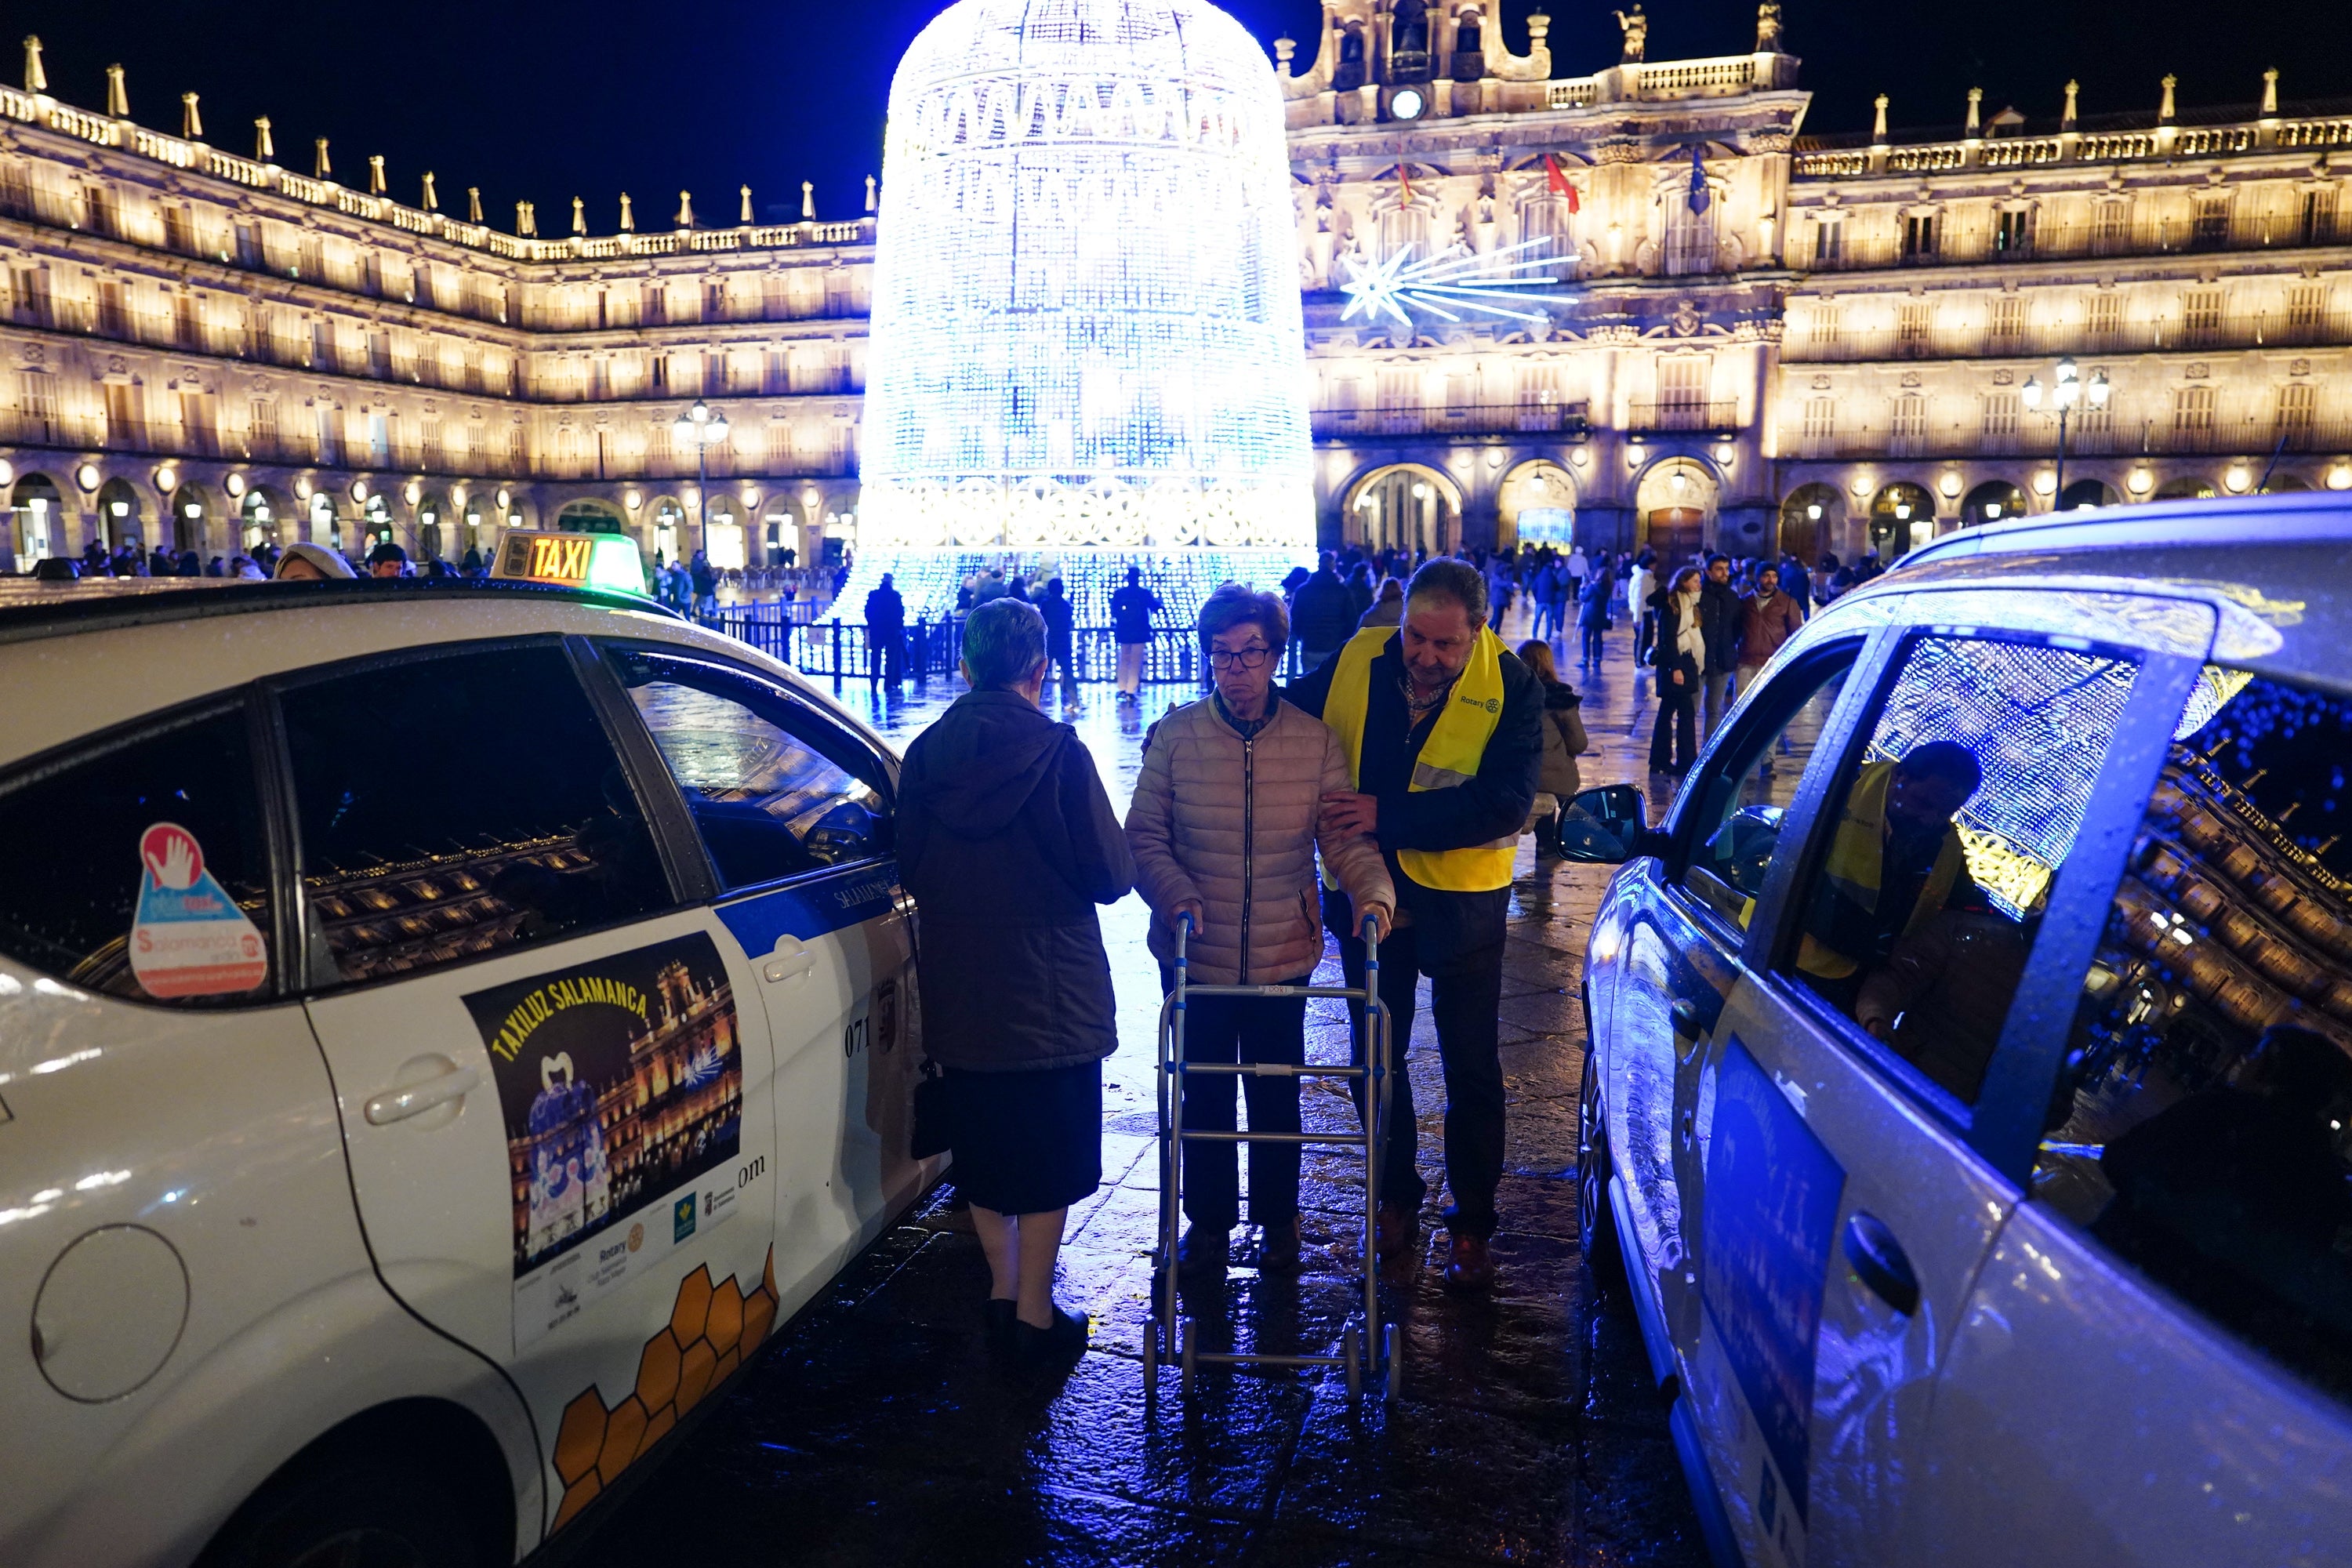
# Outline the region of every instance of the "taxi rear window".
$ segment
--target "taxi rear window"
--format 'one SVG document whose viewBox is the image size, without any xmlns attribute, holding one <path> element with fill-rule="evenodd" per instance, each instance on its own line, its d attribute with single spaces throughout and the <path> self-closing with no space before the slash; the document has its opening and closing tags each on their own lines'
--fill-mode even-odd
<svg viewBox="0 0 2352 1568">
<path fill-rule="evenodd" d="M 242 706 L 189 714 L 25 773 L 0 786 L 0 816 L 11 827 L 0 839 L 0 953 L 72 985 L 125 998 L 194 1007 L 254 1003 L 269 995 L 271 909 L 267 839 Z"/>
</svg>

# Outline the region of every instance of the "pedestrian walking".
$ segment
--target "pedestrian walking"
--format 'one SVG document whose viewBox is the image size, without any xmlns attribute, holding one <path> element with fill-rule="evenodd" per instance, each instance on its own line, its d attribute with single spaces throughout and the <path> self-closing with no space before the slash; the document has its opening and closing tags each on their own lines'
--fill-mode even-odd
<svg viewBox="0 0 2352 1568">
<path fill-rule="evenodd" d="M 1636 619 L 1633 647 L 1634 662 L 1639 666 L 1652 662 L 1657 629 L 1657 613 L 1653 603 L 1658 589 L 1654 553 L 1645 550 L 1636 558 L 1628 579 L 1627 602 L 1629 614 Z"/>
<path fill-rule="evenodd" d="M 1612 582 L 1605 571 L 1588 574 L 1582 588 L 1578 614 L 1581 668 L 1598 669 L 1602 664 L 1605 635 L 1610 624 L 1609 602 Z"/>
<path fill-rule="evenodd" d="M 1091 757 L 1070 726 L 1052 721 L 1037 708 L 1046 674 L 1045 626 L 1035 607 L 1002 600 L 978 606 L 965 624 L 961 668 L 971 689 L 909 744 L 899 780 L 898 863 L 903 884 L 923 909 L 919 982 L 926 1055 L 944 1069 L 956 1184 L 969 1204 L 992 1277 L 983 1319 L 992 1342 L 1032 1364 L 1069 1364 L 1087 1346 L 1087 1320 L 1053 1302 L 1052 1278 L 1069 1205 L 1100 1185 L 1101 1062 L 1117 1046 L 1115 1001 L 1096 907 L 1117 901 L 1134 882 L 1134 864 Z"/>
<path fill-rule="evenodd" d="M 893 574 L 885 573 L 865 601 L 865 617 L 868 644 L 869 677 L 879 676 L 894 688 L 902 682 L 905 648 L 905 618 L 903 599 L 895 588 Z"/>
<path fill-rule="evenodd" d="M 1075 607 L 1067 597 L 1063 578 L 1056 576 L 1049 580 L 1038 605 L 1046 626 L 1046 646 L 1049 664 L 1059 671 L 1059 698 L 1065 705 L 1076 700 L 1078 696 L 1074 660 Z"/>
<path fill-rule="evenodd" d="M 1542 752 L 1528 829 L 1535 833 L 1538 856 L 1554 857 L 1559 854 L 1559 814 L 1580 791 L 1580 770 L 1576 759 L 1591 748 L 1580 713 L 1581 697 L 1559 677 L 1550 645 L 1536 638 L 1520 646 L 1517 655 L 1540 684 L 1543 695 Z"/>
<path fill-rule="evenodd" d="M 1703 703 L 1700 741 L 1710 738 L 1727 710 L 1732 696 L 1739 631 L 1740 596 L 1731 584 L 1731 563 L 1728 557 L 1718 552 L 1707 558 L 1702 580 L 1700 604 L 1700 623 L 1705 650 L 1703 661 Z"/>
<path fill-rule="evenodd" d="M 1757 572 L 1755 591 L 1741 599 L 1738 652 L 1738 687 L 1743 690 L 1803 622 L 1801 611 L 1792 595 L 1780 591 L 1780 570 L 1768 563 Z"/>
<path fill-rule="evenodd" d="M 1284 695 L 1339 731 L 1352 787 L 1326 795 L 1320 831 L 1367 836 L 1378 843 L 1398 898 L 1397 929 L 1381 950 L 1380 992 L 1391 1013 L 1399 1064 L 1411 1039 L 1418 979 L 1427 974 L 1447 1097 L 1444 1132 L 1450 1240 L 1444 1279 L 1454 1289 L 1486 1289 L 1495 1277 L 1490 1249 L 1504 1149 L 1505 1094 L 1497 1042 L 1506 918 L 1516 845 L 1532 805 L 1541 750 L 1541 692 L 1536 679 L 1488 628 L 1485 581 L 1472 565 L 1438 557 L 1413 574 L 1400 628 L 1370 627 Z M 1410 1073 L 1395 1074 L 1376 1228 L 1381 1257 L 1402 1257 L 1411 1246 L 1425 1186 L 1417 1168 L 1417 1133 Z M 1350 985 L 1363 984 L 1365 950 L 1339 900 L 1326 898 L 1325 923 L 1335 931 Z M 1355 1027 L 1356 1061 L 1364 1060 L 1361 1016 Z"/>
<path fill-rule="evenodd" d="M 1117 700 L 1133 704 L 1139 703 L 1139 691 L 1148 651 L 1153 637 L 1151 616 L 1163 607 L 1161 598 L 1142 585 L 1140 568 L 1129 566 L 1124 585 L 1113 594 L 1110 603 L 1114 638 L 1117 648 Z"/>
<path fill-rule="evenodd" d="M 1695 710 L 1705 667 L 1706 645 L 1700 620 L 1701 573 L 1695 565 L 1677 570 L 1668 589 L 1659 596 L 1656 659 L 1659 708 L 1648 761 L 1652 773 L 1681 776 L 1695 762 L 1696 748 Z"/>
<path fill-rule="evenodd" d="M 1352 634 L 1355 619 L 1347 585 L 1337 574 L 1333 552 L 1320 553 L 1317 570 L 1297 589 L 1292 606 L 1293 627 L 1301 650 L 1303 670 L 1311 671 L 1331 658 Z"/>
<path fill-rule="evenodd" d="M 1377 846 L 1363 837 L 1318 828 L 1321 796 L 1349 788 L 1346 759 L 1333 730 L 1273 692 L 1274 675 L 1289 627 L 1279 596 L 1227 583 L 1204 602 L 1196 628 L 1215 689 L 1208 697 L 1172 710 L 1154 726 L 1126 825 L 1139 889 L 1152 911 L 1149 940 L 1166 989 L 1173 989 L 1174 924 L 1190 917 L 1187 959 L 1195 984 L 1307 985 L 1324 949 L 1316 880 L 1317 849 L 1348 894 L 1356 928 L 1367 915 L 1385 932 L 1396 898 Z M 1191 1061 L 1302 1064 L 1305 998 L 1202 997 L 1188 1003 L 1185 1050 Z M 1187 1147 L 1182 1206 L 1190 1225 L 1177 1250 L 1179 1273 L 1222 1278 L 1239 1216 L 1237 1150 L 1233 1142 L 1207 1142 Z M 1257 1264 L 1265 1274 L 1294 1274 L 1300 1268 L 1297 1143 L 1252 1143 L 1249 1155 L 1250 1218 L 1263 1232 Z M 1298 1079 L 1286 1075 L 1242 1075 L 1252 1132 L 1299 1131 Z M 1234 1079 L 1202 1074 L 1185 1087 L 1184 1130 L 1232 1132 L 1235 1128 Z"/>
<path fill-rule="evenodd" d="M 696 549 L 688 566 L 688 575 L 691 586 L 693 615 L 698 618 L 715 616 L 717 609 L 718 574 L 702 549 Z"/>
</svg>

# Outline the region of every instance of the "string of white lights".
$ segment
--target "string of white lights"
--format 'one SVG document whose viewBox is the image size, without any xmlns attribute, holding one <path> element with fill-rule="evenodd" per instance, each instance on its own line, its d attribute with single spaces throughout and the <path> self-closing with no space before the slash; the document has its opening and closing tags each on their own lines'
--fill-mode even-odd
<svg viewBox="0 0 2352 1568">
<path fill-rule="evenodd" d="M 1538 237 L 1493 252 L 1478 253 L 1458 244 L 1417 261 L 1412 259 L 1413 246 L 1410 241 L 1384 258 L 1349 255 L 1342 258 L 1349 274 L 1340 289 L 1348 300 L 1340 320 L 1344 321 L 1360 313 L 1373 321 L 1391 315 L 1400 325 L 1412 324 L 1406 306 L 1417 306 L 1448 321 L 1463 320 L 1450 306 L 1492 317 L 1538 322 L 1548 319 L 1542 310 L 1507 309 L 1499 300 L 1524 307 L 1558 284 L 1559 277 L 1547 269 L 1560 266 L 1560 258 L 1545 255 L 1513 258 L 1527 250 L 1549 247 L 1549 237 Z"/>
</svg>

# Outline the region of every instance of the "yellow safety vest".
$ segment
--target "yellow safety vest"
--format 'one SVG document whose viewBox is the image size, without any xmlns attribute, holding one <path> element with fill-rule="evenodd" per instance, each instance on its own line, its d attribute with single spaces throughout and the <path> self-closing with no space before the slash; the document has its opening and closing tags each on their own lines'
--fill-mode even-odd
<svg viewBox="0 0 2352 1568">
<path fill-rule="evenodd" d="M 1828 894 L 1842 895 L 1874 912 L 1882 887 L 1886 803 L 1895 761 L 1885 758 L 1864 763 L 1859 771 L 1831 843 L 1822 871 Z M 1956 831 L 1948 827 L 1930 871 L 1911 910 L 1906 913 L 1901 934 L 1906 935 L 1944 906 L 1965 867 L 1965 853 Z M 1859 970 L 1861 958 L 1835 948 L 1827 938 L 1807 933 L 1802 937 L 1797 962 L 1800 971 L 1827 979 L 1845 979 Z"/>
<path fill-rule="evenodd" d="M 1475 777 L 1486 746 L 1499 722 L 1504 693 L 1500 660 L 1504 644 L 1490 629 L 1481 627 L 1469 659 L 1421 751 L 1409 784 L 1411 793 L 1457 787 Z M 1371 665 L 1391 641 L 1402 636 L 1397 627 L 1370 627 L 1358 632 L 1339 651 L 1323 716 L 1343 742 L 1351 786 L 1360 789 L 1360 751 L 1370 697 Z M 1498 889 L 1509 886 L 1517 842 L 1517 833 L 1487 844 L 1444 851 L 1399 850 L 1399 867 L 1417 884 L 1435 889 L 1469 892 Z"/>
</svg>

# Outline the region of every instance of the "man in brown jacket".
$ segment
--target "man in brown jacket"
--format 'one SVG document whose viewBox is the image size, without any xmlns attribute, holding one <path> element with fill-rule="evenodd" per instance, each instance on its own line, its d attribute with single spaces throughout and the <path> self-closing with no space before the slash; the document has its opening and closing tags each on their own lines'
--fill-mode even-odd
<svg viewBox="0 0 2352 1568">
<path fill-rule="evenodd" d="M 1802 626 L 1802 614 L 1792 596 L 1780 593 L 1779 568 L 1766 564 L 1757 573 L 1755 591 L 1740 597 L 1737 690 L 1744 691 L 1778 650 Z"/>
<path fill-rule="evenodd" d="M 1154 726 L 1126 824 L 1140 890 L 1153 911 L 1149 943 L 1172 985 L 1173 922 L 1189 915 L 1188 972 L 1199 984 L 1306 984 L 1324 952 L 1315 858 L 1318 847 L 1352 900 L 1359 921 L 1369 913 L 1385 931 L 1396 897 L 1377 843 L 1360 835 L 1318 832 L 1319 800 L 1348 785 L 1348 766 L 1339 738 L 1326 724 L 1273 694 L 1272 679 L 1290 629 L 1280 598 L 1228 583 L 1204 603 L 1197 627 L 1216 688 L 1212 696 L 1171 711 Z M 1195 1061 L 1303 1063 L 1304 998 L 1204 997 L 1187 1004 L 1186 1056 Z M 1182 1272 L 1223 1274 L 1239 1213 L 1236 1146 L 1205 1141 L 1185 1146 L 1182 1202 L 1190 1225 L 1179 1248 Z M 1282 1275 L 1299 1269 L 1298 1144 L 1250 1145 L 1251 1217 L 1264 1231 L 1261 1270 Z M 1252 1131 L 1299 1131 L 1298 1080 L 1286 1076 L 1242 1075 Z M 1233 1077 L 1200 1074 L 1185 1086 L 1185 1128 L 1231 1132 L 1236 1124 Z"/>
</svg>

